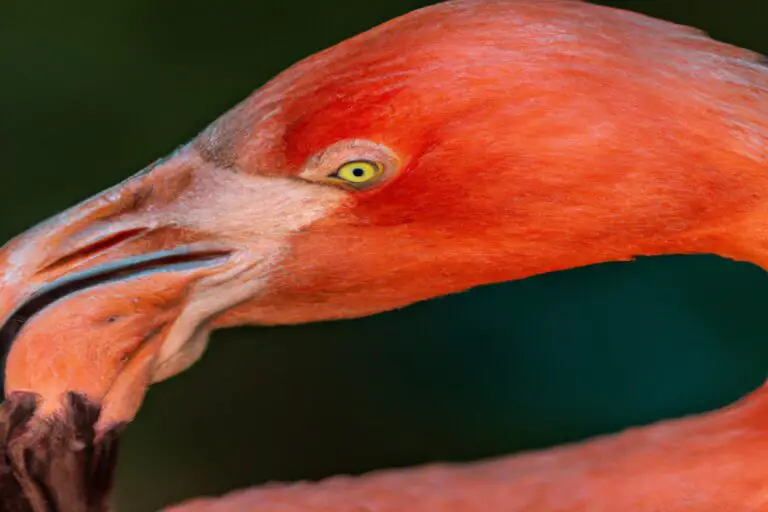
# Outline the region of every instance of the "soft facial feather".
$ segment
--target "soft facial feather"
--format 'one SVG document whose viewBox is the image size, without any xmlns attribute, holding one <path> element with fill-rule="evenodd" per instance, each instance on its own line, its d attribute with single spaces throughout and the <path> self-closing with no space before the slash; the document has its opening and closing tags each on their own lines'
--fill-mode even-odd
<svg viewBox="0 0 768 512">
<path fill-rule="evenodd" d="M 482 284 L 608 260 L 663 253 L 710 252 L 746 259 L 741 233 L 723 232 L 725 223 L 753 214 L 764 205 L 768 107 L 768 70 L 755 54 L 710 40 L 698 31 L 624 12 L 570 1 L 526 2 L 463 2 L 444 4 L 395 20 L 294 66 L 217 123 L 195 143 L 205 154 L 226 155 L 241 172 L 295 174 L 310 156 L 339 139 L 366 138 L 392 147 L 405 161 L 401 173 L 392 183 L 370 193 L 356 194 L 335 214 L 316 223 L 293 241 L 293 257 L 281 267 L 290 283 L 282 293 L 282 272 L 262 305 L 253 303 L 247 312 L 232 311 L 236 322 L 257 316 L 267 323 L 358 316 Z"/>
</svg>

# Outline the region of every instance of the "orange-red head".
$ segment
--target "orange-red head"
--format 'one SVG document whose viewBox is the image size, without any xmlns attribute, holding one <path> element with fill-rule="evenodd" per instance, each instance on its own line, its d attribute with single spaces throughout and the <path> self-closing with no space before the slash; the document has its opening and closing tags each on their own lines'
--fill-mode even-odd
<svg viewBox="0 0 768 512">
<path fill-rule="evenodd" d="M 121 184 L 16 238 L 0 254 L 0 333 L 10 346 L 5 390 L 39 392 L 44 412 L 57 410 L 62 392 L 76 391 L 103 405 L 103 423 L 131 419 L 148 384 L 183 370 L 202 353 L 212 328 L 243 323 L 278 324 L 367 315 L 482 284 L 519 278 L 536 273 L 645 254 L 705 252 L 762 262 L 766 251 L 765 207 L 768 190 L 768 70 L 753 53 L 712 41 L 696 31 L 625 12 L 568 0 L 458 0 L 413 12 L 302 61 L 268 83 L 178 151 Z"/>
</svg>

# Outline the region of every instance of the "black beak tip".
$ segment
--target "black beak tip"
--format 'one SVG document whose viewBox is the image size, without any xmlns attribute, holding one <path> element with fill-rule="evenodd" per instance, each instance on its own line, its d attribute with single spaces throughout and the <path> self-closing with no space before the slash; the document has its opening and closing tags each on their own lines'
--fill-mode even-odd
<svg viewBox="0 0 768 512">
<path fill-rule="evenodd" d="M 0 510 L 7 512 L 43 512 L 79 510 L 91 512 L 106 512 L 110 506 L 108 502 L 117 459 L 120 425 L 102 433 L 94 430 L 100 411 L 100 407 L 78 394 L 70 393 L 65 399 L 62 415 L 43 419 L 35 417 L 37 397 L 30 393 L 13 393 L 0 407 Z"/>
</svg>

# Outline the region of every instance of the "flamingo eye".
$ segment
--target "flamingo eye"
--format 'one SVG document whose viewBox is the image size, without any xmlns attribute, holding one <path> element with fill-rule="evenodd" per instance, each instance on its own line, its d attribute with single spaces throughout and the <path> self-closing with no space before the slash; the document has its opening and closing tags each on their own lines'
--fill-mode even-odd
<svg viewBox="0 0 768 512">
<path fill-rule="evenodd" d="M 369 184 L 381 176 L 384 167 L 381 164 L 365 160 L 358 160 L 345 163 L 336 171 L 327 178 L 334 182 L 341 182 L 356 187 Z"/>
<path fill-rule="evenodd" d="M 401 160 L 394 151 L 383 145 L 375 142 L 363 139 L 346 139 L 337 142 L 313 155 L 308 159 L 296 177 L 310 182 L 327 184 L 353 191 L 361 191 L 376 188 L 389 182 L 397 175 L 401 168 Z"/>
</svg>

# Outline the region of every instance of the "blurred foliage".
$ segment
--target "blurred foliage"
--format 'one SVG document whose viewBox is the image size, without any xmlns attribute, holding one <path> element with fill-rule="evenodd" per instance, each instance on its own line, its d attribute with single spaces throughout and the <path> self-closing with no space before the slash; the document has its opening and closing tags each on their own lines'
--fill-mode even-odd
<svg viewBox="0 0 768 512">
<path fill-rule="evenodd" d="M 192 371 L 154 388 L 134 425 L 127 431 L 119 474 L 118 504 L 121 512 L 147 511 L 187 497 L 275 480 L 310 478 L 439 460 L 466 460 L 556 444 L 626 427 L 722 406 L 760 384 L 768 367 L 767 320 L 768 280 L 761 269 L 708 256 L 658 258 L 579 269 L 481 289 L 361 320 L 277 328 L 245 328 L 217 334 L 206 357 Z M 280 1 L 222 0 L 218 1 L 84 0 L 77 2 L 3 0 L 0 6 L 0 238 L 6 239 L 33 223 L 120 180 L 179 145 L 280 70 L 311 53 L 425 3 L 412 0 L 377 2 L 293 0 Z M 764 0 L 634 0 L 613 4 L 704 29 L 720 39 L 768 53 L 768 34 L 764 25 Z"/>
</svg>

